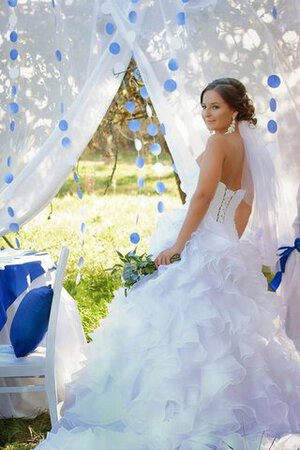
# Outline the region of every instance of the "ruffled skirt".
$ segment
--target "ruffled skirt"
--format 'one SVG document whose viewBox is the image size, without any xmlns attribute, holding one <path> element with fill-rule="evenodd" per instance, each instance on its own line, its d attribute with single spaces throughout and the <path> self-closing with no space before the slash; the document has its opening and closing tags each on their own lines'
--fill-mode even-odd
<svg viewBox="0 0 300 450">
<path fill-rule="evenodd" d="M 39 448 L 45 450 L 168 450 L 242 449 L 257 450 L 262 436 L 276 437 L 300 430 L 300 358 L 292 343 L 283 332 L 285 309 L 281 299 L 268 291 L 256 251 L 250 244 L 241 242 L 222 225 L 207 217 L 194 234 L 182 253 L 181 261 L 163 267 L 137 284 L 125 298 L 122 288 L 116 294 L 107 317 L 92 335 L 93 342 L 86 347 L 86 365 L 77 373 L 69 387 L 63 417 Z M 151 242 L 161 248 L 170 243 L 160 238 L 160 228 Z M 173 220 L 173 228 L 168 228 L 169 239 L 176 235 L 180 221 Z"/>
</svg>

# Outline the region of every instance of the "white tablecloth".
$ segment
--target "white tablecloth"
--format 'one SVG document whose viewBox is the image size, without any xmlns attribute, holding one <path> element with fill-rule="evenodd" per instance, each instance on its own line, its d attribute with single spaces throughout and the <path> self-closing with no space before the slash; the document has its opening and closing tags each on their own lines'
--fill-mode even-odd
<svg viewBox="0 0 300 450">
<path fill-rule="evenodd" d="M 70 382 L 72 373 L 76 371 L 81 367 L 82 355 L 82 348 L 86 341 L 78 311 L 77 304 L 64 288 L 63 288 L 60 304 L 57 327 L 57 346 L 55 358 L 57 385 L 59 401 L 62 401 L 64 397 L 64 384 Z M 0 394 L 0 417 L 35 417 L 42 410 L 48 409 L 48 405 L 45 393 L 28 393 L 24 394 Z M 17 298 L 7 311 L 9 319 L 0 333 L 0 344 L 10 344 L 9 332 L 12 318 L 27 290 Z M 47 270 L 53 265 L 49 255 L 43 255 L 42 265 L 47 272 L 33 281 L 28 290 L 33 288 L 42 286 L 51 282 L 53 283 L 54 273 Z M 0 372 L 0 385 L 4 386 L 7 381 L 2 378 Z M 41 345 L 46 344 L 44 339 Z M 15 264 L 15 261 L 10 262 Z"/>
</svg>

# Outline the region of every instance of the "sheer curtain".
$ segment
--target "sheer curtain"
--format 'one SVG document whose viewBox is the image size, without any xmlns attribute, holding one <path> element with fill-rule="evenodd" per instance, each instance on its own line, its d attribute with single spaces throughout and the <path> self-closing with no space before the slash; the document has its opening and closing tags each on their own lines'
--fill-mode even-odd
<svg viewBox="0 0 300 450">
<path fill-rule="evenodd" d="M 137 63 L 159 119 L 166 127 L 166 139 L 172 154 L 185 191 L 190 192 L 194 186 L 197 173 L 195 158 L 204 148 L 208 133 L 202 123 L 199 96 L 206 83 L 216 78 L 225 76 L 236 77 L 245 83 L 256 106 L 258 119 L 280 174 L 286 207 L 282 214 L 290 224 L 295 214 L 295 198 L 300 172 L 300 154 L 298 147 L 300 116 L 297 102 L 300 92 L 299 2 L 295 0 L 244 0 L 94 0 L 7 0 L 0 5 L 1 51 L 0 59 L 1 99 L 0 109 L 1 131 L 0 177 L 0 235 L 7 233 L 12 223 L 23 225 L 45 207 L 61 186 L 102 119 L 122 80 L 122 75 L 113 75 L 125 71 L 132 54 Z M 18 58 L 11 58 L 11 50 L 17 50 Z"/>
</svg>

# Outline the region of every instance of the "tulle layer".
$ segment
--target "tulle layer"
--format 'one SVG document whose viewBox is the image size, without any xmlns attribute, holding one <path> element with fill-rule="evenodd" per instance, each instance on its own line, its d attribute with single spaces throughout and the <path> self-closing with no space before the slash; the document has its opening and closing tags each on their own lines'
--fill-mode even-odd
<svg viewBox="0 0 300 450">
<path fill-rule="evenodd" d="M 109 315 L 92 335 L 93 343 L 86 347 L 86 366 L 75 375 L 69 389 L 63 417 L 39 448 L 45 450 L 196 450 L 233 448 L 241 450 L 247 440 L 249 450 L 257 450 L 262 434 L 274 437 L 300 430 L 300 359 L 292 343 L 283 333 L 282 321 L 285 311 L 281 299 L 267 290 L 266 281 L 260 270 L 260 265 L 255 263 L 258 257 L 253 247 L 229 236 L 223 226 L 208 218 L 192 237 L 183 252 L 181 261 L 160 269 L 136 285 L 127 297 L 119 289 L 111 306 Z"/>
</svg>

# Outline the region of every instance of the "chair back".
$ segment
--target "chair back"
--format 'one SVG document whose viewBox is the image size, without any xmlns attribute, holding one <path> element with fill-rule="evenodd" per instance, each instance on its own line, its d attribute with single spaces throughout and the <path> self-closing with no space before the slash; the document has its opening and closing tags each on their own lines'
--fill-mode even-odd
<svg viewBox="0 0 300 450">
<path fill-rule="evenodd" d="M 61 252 L 59 260 L 57 265 L 53 287 L 53 296 L 50 314 L 48 329 L 46 339 L 46 369 L 49 375 L 49 370 L 54 371 L 54 363 L 56 343 L 56 339 L 57 323 L 60 301 L 64 277 L 68 258 L 69 254 L 69 249 L 63 245 Z"/>
</svg>

